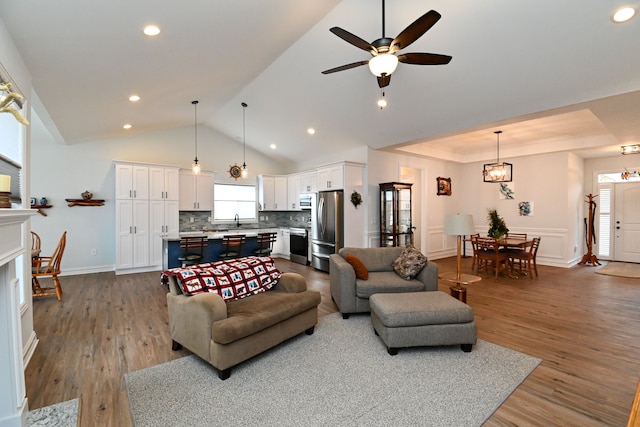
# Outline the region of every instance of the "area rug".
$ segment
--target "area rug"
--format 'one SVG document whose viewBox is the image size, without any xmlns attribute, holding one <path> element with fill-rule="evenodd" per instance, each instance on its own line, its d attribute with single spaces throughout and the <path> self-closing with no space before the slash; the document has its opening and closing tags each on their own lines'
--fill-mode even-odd
<svg viewBox="0 0 640 427">
<path fill-rule="evenodd" d="M 614 276 L 630 278 L 640 278 L 640 264 L 624 262 L 609 262 L 604 266 L 595 272 L 599 274 Z"/>
<path fill-rule="evenodd" d="M 459 346 L 401 349 L 397 355 L 390 356 L 379 338 L 374 333 L 368 315 L 353 315 L 345 321 L 338 312 L 321 319 L 313 336 L 300 335 L 267 352 L 237 366 L 226 381 L 221 381 L 212 367 L 193 355 L 124 375 L 134 426 L 209 426 L 213 425 L 246 426 L 368 426 L 384 425 L 405 426 L 481 426 L 542 360 L 484 341 L 479 340 L 470 353 L 462 352 Z"/>
<path fill-rule="evenodd" d="M 28 427 L 50 427 L 54 426 L 59 427 L 74 427 L 78 425 L 78 415 L 79 399 L 76 398 L 71 400 L 36 409 L 31 411 L 27 414 L 26 425 Z"/>
</svg>

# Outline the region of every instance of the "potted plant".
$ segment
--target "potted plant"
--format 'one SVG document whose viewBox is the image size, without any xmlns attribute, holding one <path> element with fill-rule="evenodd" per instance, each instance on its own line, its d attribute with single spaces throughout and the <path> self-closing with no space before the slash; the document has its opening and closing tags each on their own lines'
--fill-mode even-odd
<svg viewBox="0 0 640 427">
<path fill-rule="evenodd" d="M 500 217 L 496 209 L 489 209 L 487 219 L 488 219 L 490 227 L 488 231 L 488 236 L 498 239 L 507 234 L 509 230 L 506 225 L 503 218 Z"/>
</svg>

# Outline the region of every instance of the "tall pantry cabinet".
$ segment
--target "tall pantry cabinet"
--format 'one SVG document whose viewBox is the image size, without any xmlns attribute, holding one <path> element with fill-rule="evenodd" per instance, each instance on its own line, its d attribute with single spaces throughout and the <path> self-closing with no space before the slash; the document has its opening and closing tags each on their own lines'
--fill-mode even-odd
<svg viewBox="0 0 640 427">
<path fill-rule="evenodd" d="M 178 203 L 178 167 L 121 162 L 115 162 L 116 206 L 116 254 L 115 267 L 117 275 L 133 269 L 140 271 L 151 270 L 161 265 L 162 238 L 169 234 L 177 234 L 179 226 Z"/>
</svg>

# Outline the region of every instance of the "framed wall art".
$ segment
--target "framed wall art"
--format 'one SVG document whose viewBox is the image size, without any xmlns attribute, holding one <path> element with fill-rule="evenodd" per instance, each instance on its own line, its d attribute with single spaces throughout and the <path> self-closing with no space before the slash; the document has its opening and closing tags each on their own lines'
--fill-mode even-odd
<svg viewBox="0 0 640 427">
<path fill-rule="evenodd" d="M 437 195 L 443 195 L 450 196 L 452 193 L 451 178 L 449 178 L 437 177 Z"/>
</svg>

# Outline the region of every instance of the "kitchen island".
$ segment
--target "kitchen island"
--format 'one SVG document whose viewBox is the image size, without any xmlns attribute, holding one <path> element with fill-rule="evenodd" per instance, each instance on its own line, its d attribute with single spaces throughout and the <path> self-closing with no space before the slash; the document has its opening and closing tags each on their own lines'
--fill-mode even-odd
<svg viewBox="0 0 640 427">
<path fill-rule="evenodd" d="M 241 251 L 241 256 L 249 256 L 258 247 L 257 242 L 257 235 L 261 232 L 278 231 L 273 229 L 251 229 L 253 230 L 231 231 L 222 233 L 220 232 L 196 233 L 181 233 L 177 236 L 169 236 L 163 238 L 163 246 L 162 251 L 163 255 L 162 266 L 163 270 L 179 267 L 181 267 L 181 263 L 178 259 L 181 253 L 180 244 L 181 237 L 188 236 L 202 236 L 204 235 L 208 237 L 208 243 L 206 249 L 204 247 L 202 263 L 218 261 L 218 256 L 223 250 L 222 240 L 224 235 L 233 234 L 244 234 L 246 239 Z"/>
</svg>

